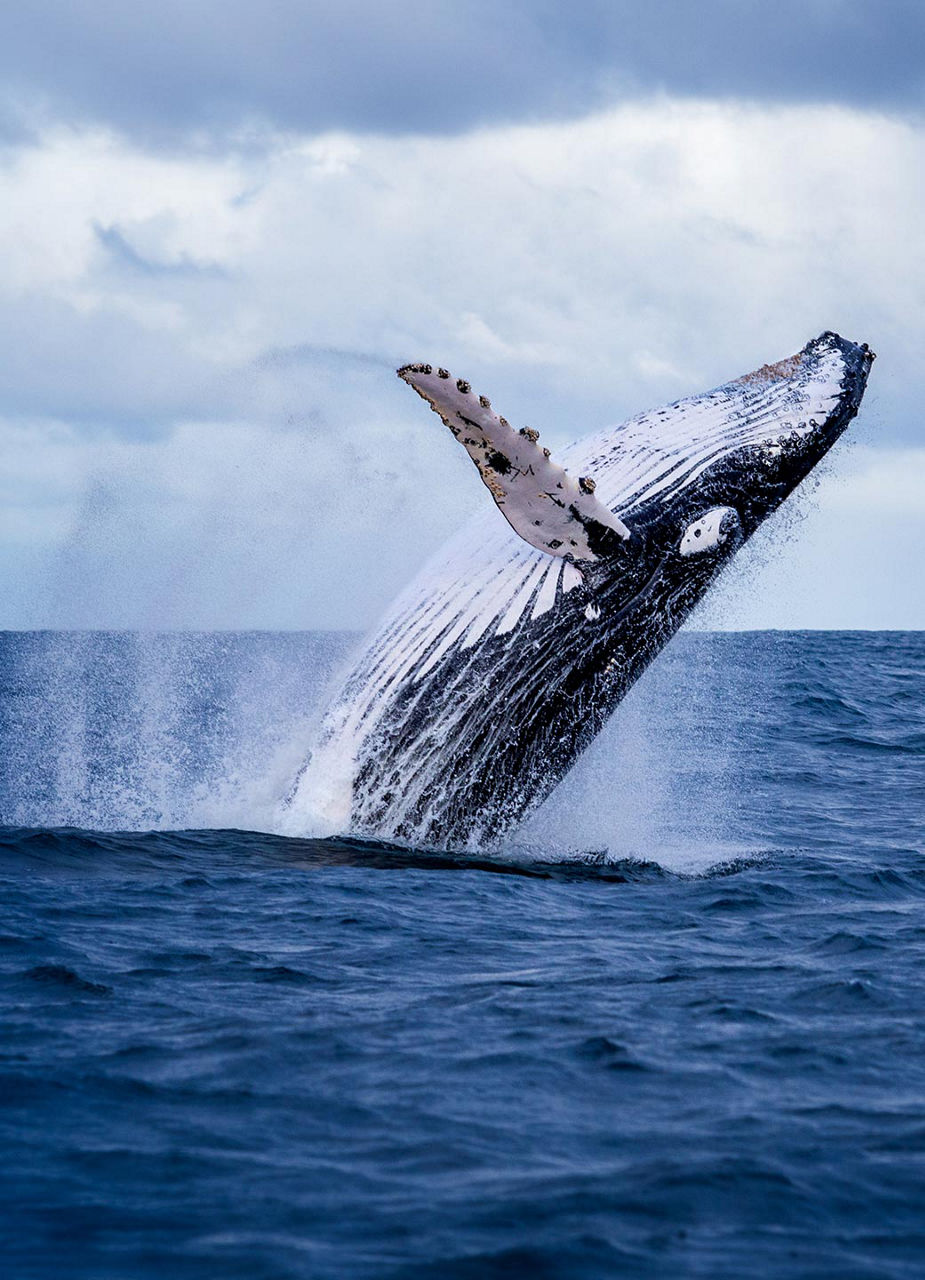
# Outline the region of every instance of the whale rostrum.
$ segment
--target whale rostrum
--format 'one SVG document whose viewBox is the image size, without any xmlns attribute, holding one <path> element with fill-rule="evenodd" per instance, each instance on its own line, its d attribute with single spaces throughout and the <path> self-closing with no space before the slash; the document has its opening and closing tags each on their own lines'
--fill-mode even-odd
<svg viewBox="0 0 925 1280">
<path fill-rule="evenodd" d="M 591 562 L 613 551 L 615 542 L 630 537 L 626 525 L 594 496 L 595 483 L 592 477 L 574 478 L 551 459 L 550 451 L 538 444 L 538 433 L 526 427 L 516 432 L 505 419 L 493 412 L 488 397 L 472 395 L 470 384 L 462 379 L 453 380 L 446 369 L 434 370 L 430 364 L 410 364 L 398 369 L 398 375 L 426 400 L 470 455 L 496 504 L 513 529 L 534 548 L 553 556 Z"/>
<path fill-rule="evenodd" d="M 631 419 L 567 447 L 555 463 L 531 430 L 514 431 L 467 382 L 429 364 L 405 365 L 398 374 L 432 406 L 472 458 L 507 524 L 488 508 L 432 556 L 361 648 L 326 714 L 317 741 L 288 798 L 282 828 L 297 834 L 318 827 L 439 848 L 484 848 L 497 842 L 549 794 L 742 545 L 813 469 L 857 414 L 874 356 L 870 349 L 827 331 L 790 357 L 715 388 Z"/>
</svg>

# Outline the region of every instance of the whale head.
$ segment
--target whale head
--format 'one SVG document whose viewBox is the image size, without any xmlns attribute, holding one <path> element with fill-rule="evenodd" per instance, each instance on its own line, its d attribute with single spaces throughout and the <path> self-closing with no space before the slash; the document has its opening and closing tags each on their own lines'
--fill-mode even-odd
<svg viewBox="0 0 925 1280">
<path fill-rule="evenodd" d="M 691 607 L 737 550 L 806 478 L 844 431 L 859 409 L 874 356 L 866 344 L 858 346 L 828 331 L 808 343 L 799 353 L 707 392 L 642 415 L 598 437 L 591 456 L 579 445 L 582 465 L 599 477 L 596 495 L 618 512 L 630 535 L 603 564 L 590 568 L 591 585 L 606 596 L 617 595 L 623 610 L 628 589 L 657 572 L 670 582 L 675 609 Z"/>
</svg>

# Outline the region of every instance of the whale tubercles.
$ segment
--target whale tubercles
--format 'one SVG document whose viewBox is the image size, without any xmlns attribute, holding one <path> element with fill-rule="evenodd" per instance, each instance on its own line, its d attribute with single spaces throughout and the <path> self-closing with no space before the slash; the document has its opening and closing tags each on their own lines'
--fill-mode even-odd
<svg viewBox="0 0 925 1280">
<path fill-rule="evenodd" d="M 453 381 L 444 369 L 434 371 L 430 364 L 409 364 L 398 370 L 398 375 L 425 399 L 467 451 L 477 467 L 483 481 L 508 523 L 529 545 L 549 555 L 579 562 L 591 562 L 611 556 L 630 535 L 628 527 L 594 495 L 595 481 L 589 476 L 575 478 L 551 459 L 550 451 L 539 444 L 539 433 L 528 427 L 515 431 L 505 419 L 494 412 L 487 397 L 472 395 L 470 383 L 462 379 Z"/>
</svg>

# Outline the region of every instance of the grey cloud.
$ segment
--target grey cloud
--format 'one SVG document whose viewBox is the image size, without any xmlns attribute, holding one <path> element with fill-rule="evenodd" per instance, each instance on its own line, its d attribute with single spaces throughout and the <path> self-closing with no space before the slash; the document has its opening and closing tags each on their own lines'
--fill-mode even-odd
<svg viewBox="0 0 925 1280">
<path fill-rule="evenodd" d="M 196 262 L 186 254 L 174 260 L 160 261 L 140 253 L 117 225 L 105 226 L 95 224 L 94 230 L 97 240 L 118 264 L 144 276 L 155 277 L 159 276 L 200 278 L 206 276 L 224 278 L 228 273 L 215 263 Z"/>
<path fill-rule="evenodd" d="M 784 101 L 830 101 L 903 110 L 925 106 L 925 9 L 919 0 L 710 0 L 650 0 L 574 0 L 568 7 L 555 0 L 409 0 L 397 7 L 366 0 L 281 0 L 266 6 L 247 0 L 164 0 L 158 5 L 127 5 L 121 0 L 33 0 L 29 5 L 6 5 L 0 23 L 0 75 L 13 97 L 55 114 L 98 119 L 152 143 L 212 139 L 252 122 L 311 131 L 338 127 L 387 132 L 452 132 L 490 121 L 567 117 L 633 94 L 657 92 Z"/>
<path fill-rule="evenodd" d="M 344 361 L 348 363 L 371 368 L 393 370 L 394 361 L 384 356 L 370 353 L 314 344 L 299 344 L 292 346 L 271 348 L 261 354 L 256 361 L 257 368 L 265 369 L 285 369 L 321 363 Z"/>
<path fill-rule="evenodd" d="M 182 336 L 149 330 L 118 309 L 106 307 L 84 314 L 57 300 L 32 296 L 4 309 L 0 338 L 0 407 L 9 416 L 58 418 L 92 427 L 110 428 L 126 435 L 144 435 L 167 428 L 175 419 L 190 416 L 212 416 L 230 411 L 236 400 L 228 373 L 190 354 Z"/>
<path fill-rule="evenodd" d="M 374 402 L 400 412 L 406 407 L 406 389 L 392 376 L 397 361 L 365 352 L 310 344 L 268 348 L 253 359 L 211 361 L 190 351 L 187 333 L 150 329 L 110 303 L 85 312 L 49 297 L 33 296 L 4 307 L 0 336 L 0 412 L 9 417 L 62 419 L 90 431 L 100 429 L 125 438 L 148 438 L 169 432 L 178 420 L 246 420 L 271 426 L 350 434 Z M 142 259 L 137 278 L 184 287 L 202 277 L 198 272 L 147 270 Z M 126 253 L 126 262 L 135 271 L 132 253 Z M 205 272 L 204 287 L 212 278 Z"/>
<path fill-rule="evenodd" d="M 13 95 L 8 92 L 5 96 L 0 86 L 0 162 L 4 159 L 7 152 L 13 152 L 18 148 L 37 143 L 39 136 L 35 127 L 35 119 L 30 120 L 23 108 L 23 104 L 12 101 Z"/>
</svg>

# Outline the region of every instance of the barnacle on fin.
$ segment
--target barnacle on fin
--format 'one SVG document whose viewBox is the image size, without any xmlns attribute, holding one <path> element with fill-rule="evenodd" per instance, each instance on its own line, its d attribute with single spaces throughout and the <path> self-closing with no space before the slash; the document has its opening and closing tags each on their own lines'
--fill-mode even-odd
<svg viewBox="0 0 925 1280">
<path fill-rule="evenodd" d="M 461 378 L 452 381 L 442 367 L 434 376 L 432 366 L 416 365 L 399 370 L 400 375 L 437 412 L 446 426 L 464 446 L 509 525 L 532 547 L 556 557 L 592 561 L 612 555 L 616 546 L 614 539 L 626 540 L 630 531 L 609 508 L 593 496 L 593 481 L 572 477 L 551 458 L 550 449 L 538 446 L 539 432 L 527 426 L 515 431 L 505 419 L 493 411 L 488 397 L 480 394 L 470 399 L 471 383 Z"/>
</svg>

